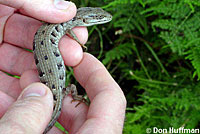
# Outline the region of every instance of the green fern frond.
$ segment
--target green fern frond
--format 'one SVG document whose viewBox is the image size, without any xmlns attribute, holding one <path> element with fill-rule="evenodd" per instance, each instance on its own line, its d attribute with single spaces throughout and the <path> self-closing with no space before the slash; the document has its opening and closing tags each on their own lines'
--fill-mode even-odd
<svg viewBox="0 0 200 134">
<path fill-rule="evenodd" d="M 138 1 L 140 2 L 140 4 L 144 5 L 144 2 L 143 4 L 142 0 L 115 0 L 111 2 L 104 8 L 107 8 L 108 10 L 108 6 L 110 8 L 109 10 L 114 12 L 113 17 L 113 21 L 114 27 L 118 29 L 122 29 L 123 31 L 123 33 L 128 32 L 135 29 L 140 30 L 138 31 L 142 34 L 146 34 L 148 32 L 148 28 L 147 23 L 145 17 L 138 12 L 139 11 L 143 9 L 139 6 Z M 121 11 L 122 9 L 123 11 L 123 12 Z M 136 3 L 137 1 L 137 4 L 134 3 Z"/>
<path fill-rule="evenodd" d="M 152 21 L 152 26 L 154 30 L 156 26 L 157 27 L 158 27 L 165 30 L 174 30 L 177 26 L 179 22 L 178 20 L 174 20 L 164 19 L 161 19 L 157 20 L 153 22 Z"/>
<path fill-rule="evenodd" d="M 130 17 L 130 20 L 127 20 L 127 18 L 123 18 L 119 20 L 114 23 L 114 27 L 119 28 L 123 28 L 123 32 L 125 32 L 135 29 L 135 27 L 133 23 L 132 24 L 132 20 Z M 124 25 L 125 24 L 127 25 Z"/>
<path fill-rule="evenodd" d="M 179 36 L 173 36 L 173 33 L 171 32 L 162 31 L 159 36 L 167 43 L 167 46 L 164 47 L 168 47 L 168 46 L 173 50 L 171 51 L 176 52 L 180 55 L 184 54 L 183 53 L 183 49 L 185 44 L 184 45 L 185 40 L 184 42 L 183 37 Z"/>
<path fill-rule="evenodd" d="M 141 12 L 141 14 L 147 14 L 149 12 L 154 12 L 154 14 L 156 14 L 161 13 L 165 15 L 163 16 L 171 16 L 173 18 L 184 18 L 188 13 L 189 11 L 190 13 L 190 7 L 185 3 L 183 2 L 185 1 L 181 1 L 178 3 L 177 4 L 176 0 L 171 0 L 169 3 L 169 0 L 165 0 L 161 2 L 159 1 L 155 1 L 155 3 L 159 2 L 159 5 L 153 6 L 151 8 L 147 8 L 147 9 Z M 151 4 L 153 4 L 152 2 Z"/>
<path fill-rule="evenodd" d="M 197 5 L 195 6 L 200 6 L 200 1 L 198 0 L 191 0 L 193 1 L 189 0 L 184 0 L 184 2 L 188 4 L 192 10 L 193 13 L 195 11 L 195 7 L 193 6 Z"/>
<path fill-rule="evenodd" d="M 192 49 L 191 49 L 185 53 L 185 54 L 189 55 L 185 58 L 191 60 L 192 65 L 193 65 L 196 70 L 195 74 L 193 75 L 195 76 L 196 73 L 199 77 L 200 75 L 200 46 L 198 46 L 196 47 L 195 47 Z M 199 40 L 199 45 L 200 45 L 200 41 Z"/>
<path fill-rule="evenodd" d="M 109 61 L 117 59 L 119 60 L 120 59 L 130 55 L 133 53 L 133 49 L 134 49 L 132 44 L 128 43 L 124 43 L 126 44 L 122 44 L 114 48 L 106 53 L 105 58 L 103 61 L 103 64 L 107 64 Z"/>
<path fill-rule="evenodd" d="M 166 46 L 164 47 L 169 47 L 173 50 L 171 51 L 178 53 L 179 55 L 183 55 L 186 56 L 186 59 L 189 59 L 196 70 L 195 75 L 196 73 L 200 79 L 200 67 L 199 48 L 196 46 L 199 46 L 200 44 L 198 37 L 200 36 L 200 11 L 196 8 L 195 15 L 193 9 L 195 10 L 195 5 L 196 5 L 200 4 L 196 1 L 197 2 L 191 2 L 187 0 L 183 1 L 176 1 L 176 0 L 169 2 L 169 0 L 165 0 L 161 2 L 160 3 L 160 4 L 156 6 L 152 6 L 141 13 L 144 14 L 149 14 L 147 13 L 152 12 L 155 14 L 164 14 L 159 16 L 161 16 L 161 17 L 153 21 L 151 24 L 154 31 L 160 31 L 159 37 L 160 37 L 166 42 Z"/>
<path fill-rule="evenodd" d="M 124 5 L 128 4 L 132 4 L 138 1 L 138 0 L 115 0 L 111 2 L 102 8 L 115 7 L 119 5 L 123 5 L 126 4 Z M 144 3 L 140 0 L 139 1 L 143 4 Z"/>
</svg>

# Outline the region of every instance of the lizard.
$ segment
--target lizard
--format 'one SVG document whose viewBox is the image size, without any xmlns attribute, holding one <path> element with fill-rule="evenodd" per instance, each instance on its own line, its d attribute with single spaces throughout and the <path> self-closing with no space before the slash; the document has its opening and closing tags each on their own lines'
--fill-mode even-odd
<svg viewBox="0 0 200 134">
<path fill-rule="evenodd" d="M 98 24 L 103 24 L 108 22 L 112 20 L 112 15 L 100 8 L 96 7 L 81 7 L 83 8 L 78 8 L 75 17 L 70 20 L 69 21 L 57 24 L 47 23 L 46 22 L 39 28 L 35 34 L 33 42 L 33 51 L 35 62 L 39 76 L 40 82 L 46 85 L 51 89 L 53 96 L 54 100 L 54 104 L 53 113 L 50 121 L 43 134 L 45 134 L 53 127 L 59 116 L 61 112 L 62 105 L 62 101 L 65 95 L 68 95 L 71 91 L 72 99 L 81 101 L 82 98 L 78 94 L 76 90 L 76 86 L 72 84 L 65 88 L 66 70 L 62 56 L 58 48 L 59 40 L 66 34 L 70 35 L 70 37 L 77 41 L 80 45 L 84 47 L 80 42 L 75 34 L 71 29 L 77 26 L 90 26 Z"/>
</svg>

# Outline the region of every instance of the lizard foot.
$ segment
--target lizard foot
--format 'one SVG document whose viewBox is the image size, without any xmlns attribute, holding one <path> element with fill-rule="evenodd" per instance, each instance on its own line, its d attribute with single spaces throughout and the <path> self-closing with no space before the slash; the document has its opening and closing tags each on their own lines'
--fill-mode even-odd
<svg viewBox="0 0 200 134">
<path fill-rule="evenodd" d="M 74 84 L 70 84 L 67 88 L 66 87 L 64 91 L 66 92 L 64 94 L 66 95 L 71 94 L 71 95 L 73 99 L 71 102 L 71 103 L 74 102 L 78 101 L 78 104 L 74 107 L 76 107 L 81 103 L 83 102 L 84 103 L 87 105 L 88 105 L 88 103 L 86 99 L 85 98 L 84 99 L 82 95 L 78 95 L 78 93 L 75 85 Z"/>
</svg>

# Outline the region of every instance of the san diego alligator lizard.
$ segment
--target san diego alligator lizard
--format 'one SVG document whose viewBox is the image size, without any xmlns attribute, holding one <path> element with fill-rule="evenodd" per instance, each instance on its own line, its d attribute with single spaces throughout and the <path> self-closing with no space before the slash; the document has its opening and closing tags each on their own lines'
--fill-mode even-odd
<svg viewBox="0 0 200 134">
<path fill-rule="evenodd" d="M 73 33 L 72 28 L 76 26 L 91 26 L 97 24 L 102 24 L 111 21 L 112 17 L 110 14 L 100 8 L 84 7 L 77 9 L 77 13 L 76 16 L 72 19 L 66 22 L 58 24 L 44 23 L 38 30 L 35 35 L 33 43 L 33 50 L 35 62 L 37 66 L 37 68 L 39 75 L 40 81 L 48 86 L 51 90 L 53 94 L 54 100 L 54 108 L 51 120 L 43 133 L 44 134 L 46 134 L 54 125 L 58 118 L 60 114 L 62 105 L 62 101 L 65 95 L 69 93 L 72 89 L 72 95 L 73 99 L 80 100 L 81 98 L 77 94 L 76 88 L 75 85 L 67 86 L 69 87 L 65 88 L 65 78 L 66 78 L 65 74 L 66 72 L 64 62 L 59 50 L 58 47 L 59 40 L 67 33 L 68 34 L 74 39 L 78 42 L 80 42 L 79 41 L 75 34 Z"/>
</svg>

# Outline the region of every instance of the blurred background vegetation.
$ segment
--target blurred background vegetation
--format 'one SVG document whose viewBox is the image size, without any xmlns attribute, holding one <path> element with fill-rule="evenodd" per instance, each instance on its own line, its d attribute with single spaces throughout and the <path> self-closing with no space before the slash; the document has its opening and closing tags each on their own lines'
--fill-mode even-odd
<svg viewBox="0 0 200 134">
<path fill-rule="evenodd" d="M 71 0 L 79 7 L 84 7 L 88 6 L 95 7 L 101 7 L 113 15 L 113 20 L 107 24 L 89 27 L 89 39 L 86 45 L 88 48 L 88 52 L 97 57 L 106 67 L 117 82 L 121 87 L 126 97 L 128 103 L 126 113 L 125 124 L 123 134 L 145 134 L 148 127 L 167 128 L 172 127 L 177 128 L 181 127 L 190 128 L 200 128 L 200 41 L 200 0 L 91 0 Z"/>
</svg>

